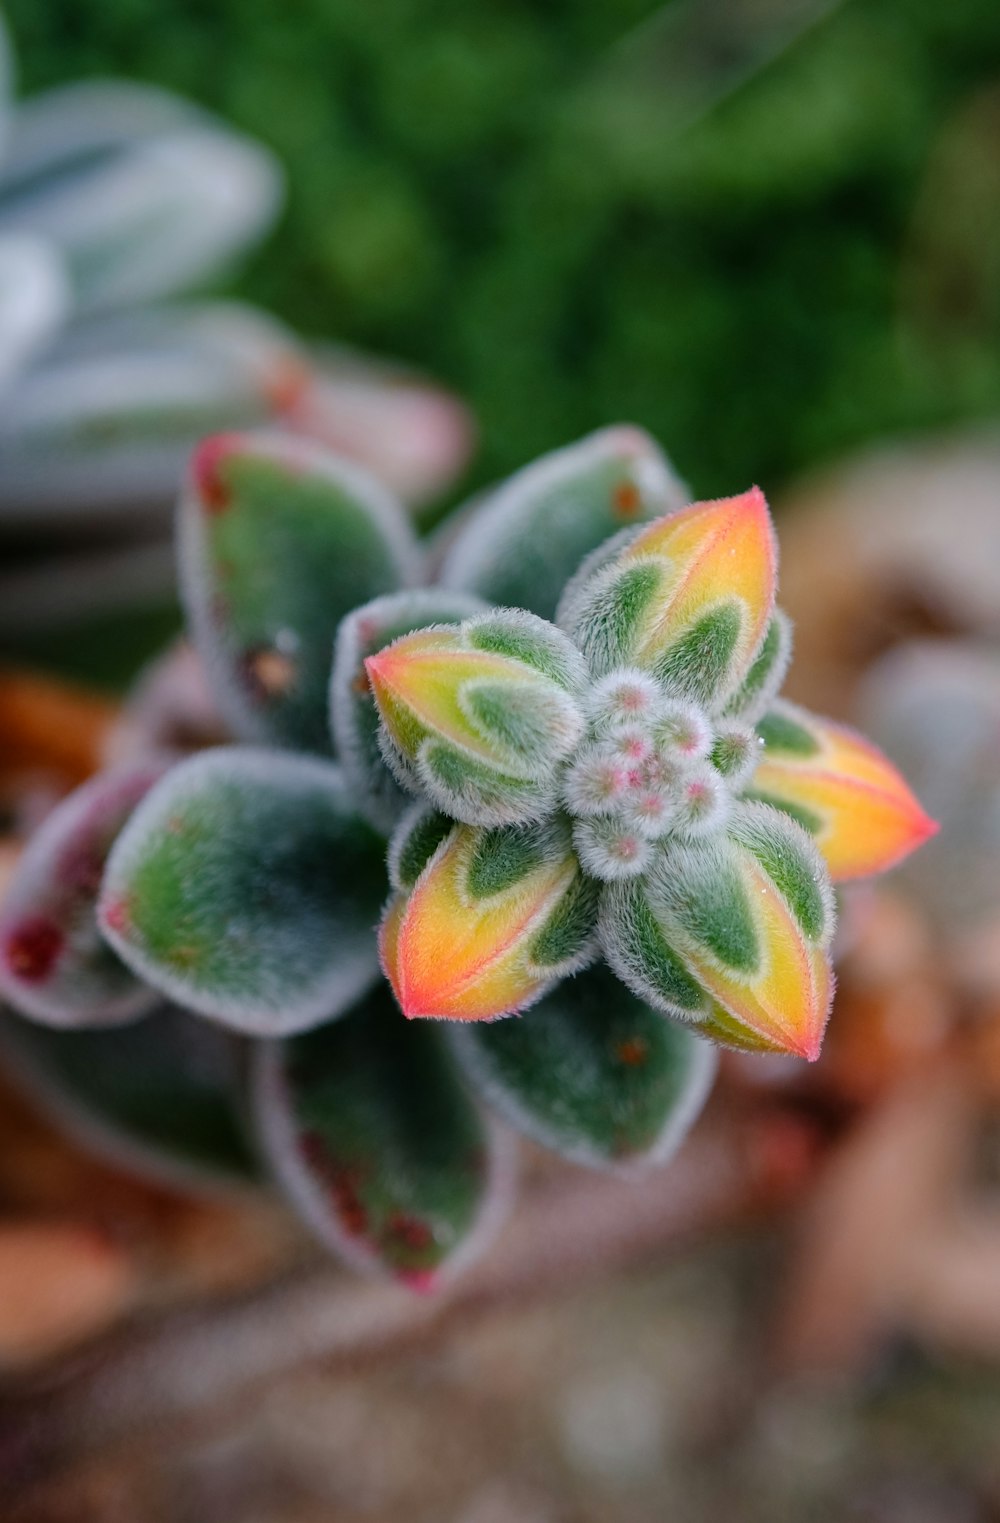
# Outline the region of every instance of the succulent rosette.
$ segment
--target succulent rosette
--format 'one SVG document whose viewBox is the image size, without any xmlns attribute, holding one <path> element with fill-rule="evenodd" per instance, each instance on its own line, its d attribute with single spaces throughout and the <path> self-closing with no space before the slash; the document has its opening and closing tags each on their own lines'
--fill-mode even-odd
<svg viewBox="0 0 1000 1523">
<path fill-rule="evenodd" d="M 141 1031 L 151 1030 L 149 1085 L 177 1084 L 179 1114 L 194 1092 L 180 1053 L 198 1054 L 211 1032 L 215 1082 L 196 1099 L 226 1115 L 216 1130 L 231 1152 L 236 1116 L 249 1115 L 259 1155 L 317 1233 L 354 1265 L 384 1268 L 420 1289 L 457 1270 L 489 1236 L 506 1193 L 510 1128 L 590 1166 L 626 1168 L 668 1159 L 710 1090 L 716 1044 L 816 1058 L 832 998 L 833 882 L 890 867 L 934 829 L 893 765 L 865 740 L 777 698 L 790 656 L 790 624 L 775 606 L 777 554 L 770 514 L 760 491 L 692 505 L 657 445 L 638 429 L 617 426 L 538 461 L 458 515 L 435 542 L 421 542 L 399 501 L 361 469 L 302 439 L 257 433 L 215 436 L 195 453 L 180 509 L 181 588 L 193 641 L 234 742 L 173 757 L 136 753 L 59 805 L 21 860 L 0 919 L 0 988 L 11 1007 L 49 1030 L 32 1048 L 32 1071 L 146 1155 L 165 1139 L 144 1135 L 142 1104 L 110 1104 L 106 1085 L 82 1084 L 87 1044 L 134 1098 L 142 1090 Z M 218 1068 L 219 1032 L 250 1058 Z M 170 1032 L 170 1063 L 156 1067 L 161 1032 Z M 7 1037 L 24 1047 L 25 1026 L 11 1015 Z"/>
</svg>

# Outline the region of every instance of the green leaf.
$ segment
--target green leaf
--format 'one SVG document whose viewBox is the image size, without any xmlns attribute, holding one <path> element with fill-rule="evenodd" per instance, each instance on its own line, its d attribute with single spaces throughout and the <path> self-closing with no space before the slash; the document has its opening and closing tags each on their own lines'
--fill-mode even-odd
<svg viewBox="0 0 1000 1523">
<path fill-rule="evenodd" d="M 177 765 L 153 789 L 121 835 L 109 859 L 99 907 L 102 929 L 116 951 L 138 974 L 172 1000 L 251 1035 L 279 1035 L 304 1029 L 343 1012 L 378 976 L 374 928 L 385 891 L 384 846 L 374 832 L 355 815 L 339 768 L 332 763 L 252 748 L 228 747 L 205 751 Z"/>
<path fill-rule="evenodd" d="M 606 886 L 601 895 L 600 926 L 601 941 L 606 958 L 623 983 L 639 997 L 650 1002 L 655 1008 L 677 1018 L 701 1020 L 709 1013 L 712 1002 L 706 990 L 689 971 L 666 935 L 648 900 L 645 883 L 640 880 L 623 880 Z"/>
<path fill-rule="evenodd" d="M 655 674 L 669 691 L 710 707 L 727 681 L 740 635 L 743 621 L 740 605 L 733 601 L 724 602 L 701 617 L 665 651 L 655 668 Z"/>
<path fill-rule="evenodd" d="M 387 860 L 390 882 L 397 891 L 411 890 L 427 863 L 445 838 L 455 829 L 455 823 L 451 818 L 420 803 L 414 803 L 402 818 L 390 840 Z"/>
<path fill-rule="evenodd" d="M 382 985 L 343 1020 L 300 1037 L 258 1047 L 253 1088 L 255 1118 L 264 1151 L 276 1177 L 318 1236 L 339 1255 L 361 1269 L 388 1271 L 418 1289 L 432 1289 L 445 1269 L 453 1273 L 481 1248 L 498 1216 L 504 1168 L 498 1137 L 470 1097 L 443 1034 L 426 1022 L 405 1022 Z"/>
<path fill-rule="evenodd" d="M 757 732 L 769 753 L 806 757 L 815 756 L 820 751 L 820 743 L 805 725 L 800 722 L 795 712 L 784 707 L 777 707 L 766 713 L 757 723 Z"/>
<path fill-rule="evenodd" d="M 759 863 L 787 904 L 807 939 L 817 944 L 828 945 L 833 933 L 835 918 L 832 885 L 821 855 L 803 828 L 783 811 L 755 802 L 746 802 L 734 811 L 729 828 L 731 837 L 745 847 Z"/>
<path fill-rule="evenodd" d="M 320 447 L 287 435 L 223 434 L 205 441 L 195 455 L 180 511 L 181 589 L 191 627 L 224 714 L 241 736 L 329 753 L 328 686 L 335 634 L 342 617 L 359 604 L 417 578 L 419 552 L 404 509 L 370 475 Z"/>
<path fill-rule="evenodd" d="M 455 1029 L 451 1038 L 470 1078 L 506 1121 L 540 1143 L 582 1163 L 601 1166 L 638 1162 L 663 1163 L 674 1153 L 702 1108 L 715 1074 L 714 1050 L 680 1023 L 670 1021 L 631 994 L 607 969 L 599 966 L 559 986 L 523 1017 Z"/>
<path fill-rule="evenodd" d="M 135 807 L 163 773 L 164 763 L 145 761 L 119 767 L 95 777 L 61 802 L 38 830 L 16 864 L 0 913 L 0 994 L 22 1014 L 54 1027 L 114 1025 L 133 1019 L 152 1007 L 158 997 L 123 964 L 102 938 L 97 924 L 96 903 L 106 860 L 112 844 Z"/>
<path fill-rule="evenodd" d="M 376 598 L 344 616 L 337 632 L 330 690 L 330 719 L 335 748 L 358 806 L 375 827 L 389 832 L 410 802 L 383 759 L 378 711 L 364 665 L 366 659 L 403 635 L 430 625 L 457 624 L 483 610 L 480 600 L 466 593 L 431 588 L 410 589 Z"/>
<path fill-rule="evenodd" d="M 491 603 L 524 608 L 551 620 L 564 586 L 585 556 L 621 528 L 653 519 L 687 501 L 684 489 L 654 441 L 637 428 L 620 426 L 601 430 L 577 443 L 546 456 L 514 475 L 481 503 L 470 508 L 462 528 L 446 554 L 441 573 L 442 584 L 475 592 Z"/>
<path fill-rule="evenodd" d="M 792 627 L 790 618 L 779 608 L 774 613 L 760 650 L 742 685 L 725 706 L 724 713 L 752 723 L 761 716 L 780 690 L 790 663 L 792 651 Z"/>
<path fill-rule="evenodd" d="M 0 1011 L 0 1049 L 12 1074 L 66 1132 L 87 1149 L 115 1164 L 181 1184 L 249 1180 L 257 1174 L 255 1159 L 239 1124 L 239 1043 L 218 1028 L 171 1006 L 162 1006 L 140 1022 L 114 1030 L 52 1031 Z"/>
</svg>

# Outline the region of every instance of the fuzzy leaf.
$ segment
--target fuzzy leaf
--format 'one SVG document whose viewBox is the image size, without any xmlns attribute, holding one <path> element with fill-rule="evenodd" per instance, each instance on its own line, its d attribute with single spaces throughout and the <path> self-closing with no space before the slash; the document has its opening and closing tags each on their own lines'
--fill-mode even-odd
<svg viewBox="0 0 1000 1523">
<path fill-rule="evenodd" d="M 682 1024 L 668 1020 L 626 991 L 608 970 L 600 966 L 558 986 L 523 1018 L 460 1028 L 453 1033 L 454 1046 L 472 1081 L 507 1122 L 542 1144 L 580 1162 L 595 1166 L 666 1162 L 677 1149 L 704 1104 L 716 1070 L 715 1050 Z"/>
<path fill-rule="evenodd" d="M 555 800 L 558 765 L 580 738 L 585 722 L 576 696 L 586 675 L 578 654 L 555 627 L 522 611 L 502 610 L 465 621 L 458 629 L 432 628 L 403 636 L 364 663 L 381 718 L 385 756 L 403 787 L 426 795 L 445 812 L 469 823 L 499 824 L 537 819 L 550 812 Z"/>
<path fill-rule="evenodd" d="M 757 725 L 764 747 L 747 794 L 786 812 L 813 836 L 835 883 L 888 870 L 934 834 L 937 829 L 894 766 L 871 742 L 852 730 L 787 703 L 776 704 Z"/>
<path fill-rule="evenodd" d="M 597 887 L 580 870 L 565 824 L 552 820 L 543 825 L 478 828 L 456 825 L 430 853 L 411 890 L 397 892 L 384 913 L 380 943 L 384 970 L 406 1016 L 479 1021 L 526 1008 L 560 978 L 586 964 L 593 955 Z M 414 819 L 402 821 L 405 845 L 389 847 L 398 882 L 407 850 L 414 845 Z M 432 844 L 433 834 L 423 843 L 426 851 Z"/>
<path fill-rule="evenodd" d="M 355 814 L 339 768 L 332 763 L 252 748 L 225 747 L 204 751 L 175 766 L 151 792 L 119 838 L 109 858 L 99 908 L 102 929 L 114 948 L 141 977 L 182 1005 L 251 1035 L 280 1035 L 304 1029 L 344 1012 L 378 976 L 373 932 L 384 890 L 383 845 Z"/>
<path fill-rule="evenodd" d="M 297 1038 L 258 1046 L 253 1090 L 256 1124 L 267 1158 L 277 1178 L 322 1241 L 357 1268 L 389 1272 L 418 1290 L 434 1289 L 444 1274 L 453 1274 L 484 1245 L 499 1218 L 505 1167 L 499 1139 L 470 1098 L 442 1033 L 422 1024 L 406 1024 L 381 987 L 342 1021 Z"/>
<path fill-rule="evenodd" d="M 49 1025 L 66 1028 L 115 1024 L 132 1020 L 157 1003 L 157 997 L 114 954 L 100 935 L 96 915 L 97 897 L 106 860 L 112 844 L 135 807 L 162 774 L 165 765 L 147 761 L 116 768 L 94 778 L 63 800 L 45 821 L 19 859 L 0 910 L 0 994 L 22 1014 Z"/>
<path fill-rule="evenodd" d="M 391 838 L 387 862 L 390 883 L 395 890 L 402 892 L 412 889 L 433 854 L 454 828 L 455 823 L 451 818 L 421 804 L 413 804 L 399 822 Z"/>
<path fill-rule="evenodd" d="M 821 858 L 803 831 L 776 811 L 760 805 L 744 805 L 733 813 L 727 833 L 712 839 L 660 845 L 642 882 L 612 885 L 604 892 L 601 923 L 603 944 L 608 961 L 630 989 L 669 1014 L 696 1021 L 704 1033 L 725 1044 L 756 1050 L 784 1051 L 814 1059 L 818 1054 L 833 992 L 827 952 L 833 929 L 832 893 Z"/>
<path fill-rule="evenodd" d="M 724 713 L 751 724 L 759 719 L 777 696 L 785 679 L 792 655 L 792 623 L 781 609 L 776 609 L 769 625 L 760 649 L 741 686 L 725 706 Z"/>
<path fill-rule="evenodd" d="M 0 1048 L 13 1074 L 63 1129 L 83 1146 L 114 1163 L 179 1184 L 244 1180 L 256 1177 L 256 1164 L 239 1122 L 239 1068 L 237 1042 L 216 1027 L 172 1006 L 160 1006 L 143 1020 L 115 1030 L 54 1032 L 0 1012 Z"/>
<path fill-rule="evenodd" d="M 523 608 L 551 620 L 563 588 L 584 557 L 623 526 L 641 522 L 678 507 L 686 500 L 683 487 L 655 442 L 638 428 L 619 426 L 601 430 L 579 442 L 548 455 L 515 474 L 479 504 L 473 505 L 445 557 L 440 577 L 443 585 L 473 591 L 491 603 Z"/>
<path fill-rule="evenodd" d="M 191 625 L 226 717 L 245 736 L 328 753 L 328 685 L 334 638 L 340 619 L 359 603 L 415 578 L 419 559 L 416 543 L 402 507 L 366 473 L 306 441 L 270 434 L 230 434 L 208 439 L 195 454 L 180 514 L 181 587 Z"/>
<path fill-rule="evenodd" d="M 719 711 L 746 680 L 766 635 L 773 611 L 777 550 L 764 494 L 755 488 L 739 497 L 695 504 L 604 546 L 584 562 L 561 599 L 557 619 L 584 652 L 596 676 L 627 664 L 652 672 L 668 691 Z"/>
<path fill-rule="evenodd" d="M 377 829 L 390 830 L 409 801 L 382 757 L 379 714 L 365 666 L 366 659 L 405 634 L 429 625 L 457 624 L 484 609 L 479 600 L 468 594 L 432 588 L 408 590 L 379 597 L 347 614 L 338 628 L 330 693 L 330 717 L 336 751 L 360 809 Z"/>
</svg>

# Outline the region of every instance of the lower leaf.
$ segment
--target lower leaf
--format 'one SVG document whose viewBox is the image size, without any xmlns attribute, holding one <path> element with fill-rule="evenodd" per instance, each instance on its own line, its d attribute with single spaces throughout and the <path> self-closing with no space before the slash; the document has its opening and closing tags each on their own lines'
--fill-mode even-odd
<svg viewBox="0 0 1000 1523">
<path fill-rule="evenodd" d="M 184 1185 L 246 1181 L 257 1175 L 256 1161 L 241 1128 L 238 1111 L 238 1045 L 227 1033 L 174 1007 L 164 1005 L 140 1022 L 114 1030 L 52 1031 L 0 1010 L 0 1049 L 12 1074 L 66 1132 L 87 1149 L 117 1165 Z"/>
<path fill-rule="evenodd" d="M 247 1034 L 271 1036 L 308 1028 L 349 1008 L 378 975 L 374 929 L 385 888 L 384 846 L 371 828 L 356 817 L 339 769 L 334 764 L 277 751 L 224 747 L 200 753 L 172 768 L 138 808 L 109 857 L 99 908 L 102 929 L 114 948 L 137 973 L 170 999 Z"/>
<path fill-rule="evenodd" d="M 19 1012 L 45 1024 L 65 1028 L 115 1025 L 135 1018 L 156 1004 L 158 998 L 114 953 L 99 932 L 96 915 L 97 897 L 108 852 L 132 811 L 164 771 L 163 763 L 139 760 L 98 775 L 61 802 L 47 818 L 18 861 L 0 913 L 0 992 Z"/>
<path fill-rule="evenodd" d="M 261 1044 L 257 1050 L 253 1092 L 254 1114 L 263 1149 L 276 1177 L 321 1240 L 355 1267 L 388 1272 L 416 1289 L 432 1290 L 445 1270 L 453 1273 L 483 1245 L 500 1213 L 507 1170 L 502 1140 L 472 1101 L 442 1032 L 424 1023 L 406 1023 L 382 986 L 343 1020 L 284 1042 Z"/>
<path fill-rule="evenodd" d="M 702 1108 L 715 1075 L 716 1051 L 688 1027 L 669 1020 L 627 991 L 608 969 L 598 966 L 560 985 L 522 1018 L 455 1029 L 451 1040 L 471 1080 L 508 1123 L 544 1145 L 574 1160 L 594 1166 L 664 1163 L 673 1155 Z"/>
</svg>

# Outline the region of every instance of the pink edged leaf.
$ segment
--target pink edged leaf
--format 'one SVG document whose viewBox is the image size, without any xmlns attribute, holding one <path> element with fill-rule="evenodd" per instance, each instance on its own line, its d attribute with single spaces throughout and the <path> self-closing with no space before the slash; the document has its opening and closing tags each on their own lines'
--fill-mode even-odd
<svg viewBox="0 0 1000 1523">
<path fill-rule="evenodd" d="M 897 769 L 877 747 L 855 731 L 783 702 L 773 705 L 757 726 L 764 750 L 748 786 L 748 795 L 784 810 L 813 836 L 835 883 L 882 872 L 896 864 L 936 833 L 937 827 L 924 810 Z"/>
<path fill-rule="evenodd" d="M 666 1163 L 677 1150 L 705 1103 L 716 1071 L 716 1050 L 683 1024 L 668 1019 L 625 989 L 606 967 L 595 967 L 554 989 L 521 1018 L 459 1027 L 451 1034 L 454 1048 L 474 1085 L 507 1123 L 546 1147 L 588 1166 L 627 1168 Z"/>
<path fill-rule="evenodd" d="M 445 493 L 467 466 L 475 441 L 475 424 L 465 404 L 430 380 L 414 372 L 339 348 L 324 345 L 310 356 L 314 367 L 305 384 L 296 393 L 282 413 L 283 426 L 314 439 L 363 466 L 408 504 L 418 506 Z"/>
<path fill-rule="evenodd" d="M 413 531 L 401 505 L 366 472 L 309 441 L 277 433 L 232 433 L 207 439 L 194 455 L 180 511 L 181 588 L 189 622 L 223 713 L 242 736 L 329 753 L 328 686 L 334 639 L 341 618 L 360 603 L 417 579 L 420 557 Z"/>
<path fill-rule="evenodd" d="M 683 504 L 686 492 L 657 444 L 640 429 L 625 425 L 603 429 L 522 469 L 478 503 L 471 506 L 445 556 L 441 572 L 442 585 L 475 593 L 492 603 L 527 609 L 545 618 L 553 618 L 562 589 L 584 557 L 623 527 L 643 523 Z"/>
<path fill-rule="evenodd" d="M 587 673 L 578 652 L 560 631 L 544 620 L 522 610 L 500 609 L 465 620 L 459 627 L 433 626 L 405 635 L 367 659 L 364 664 L 381 720 L 383 754 L 403 788 L 421 794 L 453 817 L 471 824 L 498 825 L 538 820 L 553 811 L 560 765 L 583 734 L 584 720 L 579 698 Z"/>
<path fill-rule="evenodd" d="M 595 955 L 596 885 L 580 871 L 567 826 L 557 819 L 538 825 L 480 828 L 457 825 L 446 831 L 443 817 L 416 811 L 404 818 L 390 847 L 390 862 L 396 893 L 384 912 L 380 940 L 383 967 L 402 1010 L 409 1017 L 470 1021 L 489 1019 L 528 1007 L 561 978 L 587 964 Z"/>
<path fill-rule="evenodd" d="M 157 996 L 117 957 L 100 934 L 95 911 L 107 854 L 135 807 L 164 772 L 166 764 L 147 760 L 123 765 L 96 776 L 62 801 L 45 821 L 20 857 L 0 910 L 0 995 L 22 1014 L 51 1026 L 70 1028 L 119 1024 L 136 1018 L 157 1003 Z"/>
<path fill-rule="evenodd" d="M 400 637 L 429 625 L 460 624 L 462 620 L 486 610 L 480 600 L 469 594 L 436 588 L 410 589 L 376 598 L 347 614 L 338 628 L 330 688 L 330 720 L 336 751 L 361 812 L 379 829 L 389 831 L 410 801 L 383 758 L 379 715 L 371 682 L 366 671 L 366 660 Z"/>
<path fill-rule="evenodd" d="M 556 620 L 579 645 L 597 676 L 623 666 L 634 666 L 652 673 L 669 693 L 695 701 L 717 713 L 744 684 L 766 639 L 774 608 L 777 550 L 765 496 L 755 487 L 741 496 L 694 504 L 601 547 L 585 561 L 563 593 Z"/>
<path fill-rule="evenodd" d="M 416 1290 L 436 1290 L 486 1247 L 499 1224 L 509 1191 L 510 1147 L 472 1100 L 442 1033 L 425 1024 L 404 1022 L 383 985 L 340 1021 L 299 1037 L 257 1046 L 252 1086 L 254 1119 L 265 1157 L 278 1181 L 322 1242 L 354 1267 L 389 1274 Z"/>
<path fill-rule="evenodd" d="M 69 1136 L 89 1151 L 117 1166 L 187 1188 L 221 1188 L 249 1182 L 259 1171 L 241 1124 L 240 1043 L 219 1027 L 172 1006 L 160 1005 L 142 1020 L 114 1029 L 56 1032 L 0 1011 L 0 1049 L 10 1073 Z"/>
<path fill-rule="evenodd" d="M 602 898 L 601 938 L 609 963 L 632 991 L 668 1014 L 694 1021 L 701 1032 L 724 1044 L 747 1049 L 787 1052 L 813 1060 L 818 1055 L 833 993 L 828 951 L 834 924 L 832 891 L 821 858 L 805 832 L 780 812 L 759 804 L 744 804 L 734 810 L 726 830 L 711 838 L 661 843 L 645 879 L 609 885 Z"/>
<path fill-rule="evenodd" d="M 374 929 L 385 890 L 384 844 L 355 814 L 340 769 L 334 763 L 254 748 L 227 747 L 201 752 L 172 768 L 144 801 L 110 854 L 99 905 L 101 927 L 112 946 L 139 976 L 181 1005 L 249 1035 L 279 1035 L 302 1030 L 344 1012 L 378 976 Z"/>
</svg>

